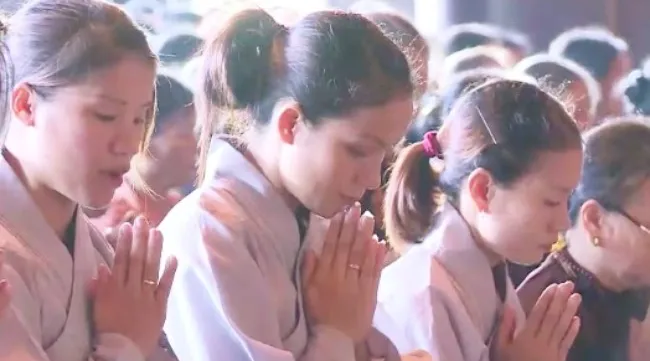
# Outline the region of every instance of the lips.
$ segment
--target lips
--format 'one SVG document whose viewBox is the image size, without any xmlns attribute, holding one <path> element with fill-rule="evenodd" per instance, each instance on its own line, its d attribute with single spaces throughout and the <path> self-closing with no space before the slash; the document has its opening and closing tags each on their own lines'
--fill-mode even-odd
<svg viewBox="0 0 650 361">
<path fill-rule="evenodd" d="M 125 167 L 126 168 L 117 168 L 109 170 L 102 171 L 102 174 L 108 178 L 114 185 L 115 187 L 119 187 L 121 184 L 126 173 L 128 172 L 129 168 Z"/>
</svg>

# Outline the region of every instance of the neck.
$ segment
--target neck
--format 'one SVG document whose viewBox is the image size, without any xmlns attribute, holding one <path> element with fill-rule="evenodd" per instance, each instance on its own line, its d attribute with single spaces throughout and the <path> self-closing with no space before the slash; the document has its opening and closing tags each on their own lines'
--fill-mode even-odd
<svg viewBox="0 0 650 361">
<path fill-rule="evenodd" d="M 470 205 L 463 206 L 461 201 L 461 205 L 459 211 L 462 217 L 466 223 L 469 228 L 472 235 L 473 240 L 477 246 L 484 254 L 488 260 L 491 268 L 499 264 L 504 262 L 504 258 L 500 255 L 492 250 L 487 243 L 480 233 L 475 225 L 476 223 L 477 213 L 473 206 L 468 206 Z"/>
<path fill-rule="evenodd" d="M 297 199 L 287 191 L 282 180 L 278 167 L 278 160 L 270 155 L 278 152 L 277 151 L 268 149 L 260 144 L 274 143 L 272 142 L 256 141 L 254 140 L 246 143 L 249 144 L 244 155 L 267 179 L 278 192 L 289 208 L 295 211 L 298 207 L 300 205 Z M 251 135 L 251 137 L 255 137 L 257 135 Z"/>
<path fill-rule="evenodd" d="M 607 266 L 611 264 L 603 255 L 603 252 L 599 251 L 597 246 L 592 245 L 588 235 L 581 234 L 576 230 L 572 230 L 567 233 L 567 250 L 576 263 L 594 276 L 600 285 L 607 289 L 616 292 L 621 292 L 629 288 L 616 274 L 611 267 Z"/>
<path fill-rule="evenodd" d="M 60 239 L 63 239 L 64 234 L 67 227 L 71 221 L 76 207 L 75 203 L 60 193 L 52 189 L 39 179 L 33 171 L 29 169 L 28 162 L 21 160 L 20 152 L 12 152 L 10 149 L 3 152 L 7 161 L 10 165 L 25 187 L 48 224 L 55 232 Z"/>
</svg>

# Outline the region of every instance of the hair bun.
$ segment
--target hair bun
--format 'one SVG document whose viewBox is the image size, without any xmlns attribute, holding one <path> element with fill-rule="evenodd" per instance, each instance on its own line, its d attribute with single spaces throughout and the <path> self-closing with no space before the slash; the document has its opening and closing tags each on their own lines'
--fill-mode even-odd
<svg viewBox="0 0 650 361">
<path fill-rule="evenodd" d="M 628 84 L 629 84 L 625 90 L 625 96 L 630 103 L 634 108 L 638 108 L 647 96 L 648 90 L 649 81 L 643 74 L 640 70 L 634 70 L 629 76 L 630 79 Z"/>
</svg>

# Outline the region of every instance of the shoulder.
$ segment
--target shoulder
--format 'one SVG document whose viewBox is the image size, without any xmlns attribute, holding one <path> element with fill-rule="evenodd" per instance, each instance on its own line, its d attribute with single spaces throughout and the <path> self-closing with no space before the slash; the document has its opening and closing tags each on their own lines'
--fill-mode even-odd
<svg viewBox="0 0 650 361">
<path fill-rule="evenodd" d="M 245 239 L 249 231 L 246 226 L 245 221 L 248 217 L 231 185 L 225 182 L 220 182 L 206 187 L 200 187 L 176 204 L 169 212 L 158 227 L 164 238 L 164 248 L 174 253 L 185 254 L 195 248 L 197 242 L 209 247 L 217 247 L 232 246 L 233 241 Z"/>
<path fill-rule="evenodd" d="M 447 313 L 452 312 L 458 302 L 459 297 L 456 292 L 449 277 L 437 264 L 430 254 L 413 249 L 409 252 L 385 268 L 381 276 L 378 294 L 378 302 L 389 308 L 395 308 L 400 309 L 400 313 L 407 312 L 415 316 L 419 315 L 432 317 L 436 313 Z"/>
<path fill-rule="evenodd" d="M 551 284 L 564 282 L 568 280 L 568 276 L 561 265 L 556 259 L 554 254 L 550 254 L 547 258 L 538 268 L 531 272 L 517 289 L 517 294 L 526 313 L 530 311 L 543 291 Z"/>
</svg>

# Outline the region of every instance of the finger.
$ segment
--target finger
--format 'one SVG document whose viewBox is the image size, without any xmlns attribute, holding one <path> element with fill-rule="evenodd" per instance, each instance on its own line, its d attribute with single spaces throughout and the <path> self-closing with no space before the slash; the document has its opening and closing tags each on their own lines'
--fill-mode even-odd
<svg viewBox="0 0 650 361">
<path fill-rule="evenodd" d="M 373 242 L 375 243 L 376 247 L 376 251 L 374 268 L 373 283 L 373 289 L 374 295 L 376 300 L 380 279 L 381 273 L 384 267 L 386 257 L 388 249 L 385 241 L 378 241 L 376 234 L 373 238 Z"/>
<path fill-rule="evenodd" d="M 319 264 L 325 267 L 329 270 L 333 265 L 334 259 L 336 252 L 336 244 L 341 230 L 343 219 L 344 213 L 338 213 L 331 219 L 326 234 L 321 253 L 319 260 Z"/>
<path fill-rule="evenodd" d="M 361 209 L 359 204 L 355 202 L 355 205 L 349 209 L 345 216 L 341 230 L 340 236 L 338 238 L 334 259 L 334 271 L 339 273 L 339 275 L 343 277 L 349 266 L 348 263 L 351 247 L 356 236 Z"/>
<path fill-rule="evenodd" d="M 302 280 L 303 288 L 311 284 L 314 275 L 317 267 L 318 259 L 313 250 L 307 250 L 304 256 L 302 268 Z"/>
<path fill-rule="evenodd" d="M 376 256 L 377 258 L 375 264 L 375 274 L 378 281 L 382 270 L 383 270 L 388 254 L 388 246 L 386 240 L 377 241 L 376 235 L 373 239 L 377 244 L 379 248 Z"/>
<path fill-rule="evenodd" d="M 109 227 L 104 230 L 103 234 L 110 246 L 114 249 L 116 248 L 117 244 L 118 235 L 119 229 L 118 227 Z"/>
<path fill-rule="evenodd" d="M 11 289 L 10 285 L 7 280 L 1 280 L 0 283 L 0 316 L 2 312 L 2 311 L 6 309 L 9 305 L 11 300 Z"/>
<path fill-rule="evenodd" d="M 361 217 L 359 221 L 355 239 L 351 247 L 349 257 L 347 264 L 348 264 L 346 276 L 350 275 L 354 277 L 358 277 L 365 262 L 364 261 L 369 255 L 367 253 L 369 247 L 369 243 L 372 239 L 375 224 L 374 217 L 370 212 L 365 212 Z M 371 263 L 374 265 L 374 258 Z"/>
<path fill-rule="evenodd" d="M 524 333 L 527 333 L 531 336 L 536 336 L 540 329 L 545 316 L 547 310 L 557 291 L 558 284 L 551 284 L 544 290 L 537 300 L 535 304 L 531 310 L 529 317 L 527 319 L 525 328 L 521 331 Z"/>
<path fill-rule="evenodd" d="M 581 324 L 580 317 L 574 316 L 565 336 L 562 341 L 559 348 L 559 360 L 565 360 L 579 332 Z"/>
<path fill-rule="evenodd" d="M 538 332 L 538 337 L 545 342 L 550 344 L 552 336 L 558 324 L 569 299 L 573 291 L 573 283 L 569 282 L 565 282 L 559 286 L 550 304 L 544 317 L 540 328 Z"/>
<path fill-rule="evenodd" d="M 496 335 L 496 340 L 495 345 L 500 350 L 510 345 L 513 341 L 516 328 L 516 316 L 514 311 L 508 307 L 504 307 L 502 317 Z"/>
<path fill-rule="evenodd" d="M 5 257 L 4 250 L 0 249 L 0 277 L 1 277 L 3 273 Z"/>
<path fill-rule="evenodd" d="M 133 229 L 133 241 L 130 253 L 129 265 L 128 282 L 129 287 L 137 291 L 141 290 L 143 285 L 146 256 L 148 244 L 148 239 L 149 227 L 144 217 L 138 217 L 135 222 Z"/>
<path fill-rule="evenodd" d="M 90 298 L 94 299 L 98 294 L 107 284 L 110 281 L 111 273 L 108 267 L 104 264 L 100 264 L 98 268 L 97 273 L 91 280 L 88 284 L 87 289 Z"/>
<path fill-rule="evenodd" d="M 574 293 L 568 298 L 558 322 L 551 336 L 550 345 L 553 347 L 559 348 L 559 346 L 567 333 L 570 326 L 574 317 L 575 317 L 581 302 L 581 297 L 578 293 Z"/>
<path fill-rule="evenodd" d="M 121 285 L 125 284 L 127 279 L 129 267 L 129 257 L 132 245 L 133 233 L 132 226 L 129 224 L 122 224 L 120 227 L 118 232 L 117 243 L 112 271 L 113 276 L 119 283 Z"/>
<path fill-rule="evenodd" d="M 159 301 L 162 307 L 166 308 L 167 303 L 171 290 L 173 282 L 174 277 L 177 270 L 178 264 L 176 257 L 170 257 L 167 261 L 163 272 L 160 278 L 155 294 L 156 299 Z"/>
<path fill-rule="evenodd" d="M 365 257 L 363 258 L 363 262 L 359 270 L 350 269 L 350 273 L 356 271 L 359 275 L 362 280 L 361 283 L 361 287 L 369 286 L 373 284 L 375 279 L 376 264 L 378 257 L 378 252 L 380 252 L 380 247 L 381 247 L 378 243 L 376 235 L 373 235 L 368 241 L 364 242 L 364 247 L 362 251 L 365 253 Z"/>
<path fill-rule="evenodd" d="M 162 235 L 158 229 L 149 229 L 148 241 L 144 274 L 144 279 L 145 285 L 153 290 L 158 282 L 158 277 L 160 270 L 160 262 L 162 250 L 162 241 L 163 243 Z"/>
</svg>

